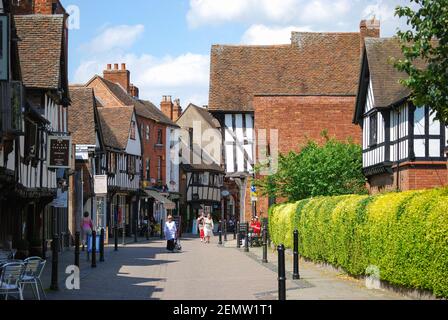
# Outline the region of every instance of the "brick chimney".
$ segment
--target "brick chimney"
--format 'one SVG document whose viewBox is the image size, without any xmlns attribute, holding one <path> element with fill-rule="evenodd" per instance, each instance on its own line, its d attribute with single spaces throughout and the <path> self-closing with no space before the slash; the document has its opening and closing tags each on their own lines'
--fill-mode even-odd
<svg viewBox="0 0 448 320">
<path fill-rule="evenodd" d="M 126 64 L 124 63 L 121 64 L 121 68 L 119 70 L 119 65 L 115 62 L 113 70 L 111 64 L 108 64 L 106 70 L 104 70 L 103 75 L 104 79 L 105 79 L 114 83 L 121 85 L 126 92 L 130 94 L 131 93 L 130 78 L 130 73 L 126 68 Z"/>
<path fill-rule="evenodd" d="M 172 120 L 175 122 L 181 117 L 182 113 L 182 109 L 180 101 L 180 99 L 176 99 L 174 102 L 173 111 L 173 116 Z"/>
<path fill-rule="evenodd" d="M 173 118 L 173 108 L 174 106 L 172 102 L 172 97 L 170 96 L 163 96 L 162 101 L 160 105 L 161 106 L 161 110 L 168 118 L 172 120 Z"/>
<path fill-rule="evenodd" d="M 365 43 L 365 38 L 370 37 L 375 38 L 379 38 L 380 36 L 381 25 L 379 20 L 376 20 L 374 16 L 374 18 L 370 20 L 362 20 L 360 24 L 360 40 L 361 52 L 363 51 Z"/>
<path fill-rule="evenodd" d="M 48 0 L 34 0 L 34 13 L 37 14 L 44 14 L 49 15 L 53 14 L 53 2 L 57 2 L 58 1 Z"/>
</svg>

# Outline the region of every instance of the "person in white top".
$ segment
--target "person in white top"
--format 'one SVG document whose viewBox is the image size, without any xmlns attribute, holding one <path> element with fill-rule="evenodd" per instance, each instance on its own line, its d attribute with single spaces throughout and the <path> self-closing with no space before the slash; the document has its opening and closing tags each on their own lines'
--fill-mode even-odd
<svg viewBox="0 0 448 320">
<path fill-rule="evenodd" d="M 173 216 L 169 215 L 168 220 L 165 225 L 164 229 L 165 237 L 167 241 L 167 250 L 171 252 L 173 252 L 175 248 L 175 240 L 177 236 L 177 229 L 176 224 L 173 220 Z"/>
<path fill-rule="evenodd" d="M 213 220 L 211 214 L 208 214 L 208 215 L 204 222 L 204 228 L 205 242 L 206 244 L 210 244 L 210 239 L 213 234 L 214 225 Z"/>
</svg>

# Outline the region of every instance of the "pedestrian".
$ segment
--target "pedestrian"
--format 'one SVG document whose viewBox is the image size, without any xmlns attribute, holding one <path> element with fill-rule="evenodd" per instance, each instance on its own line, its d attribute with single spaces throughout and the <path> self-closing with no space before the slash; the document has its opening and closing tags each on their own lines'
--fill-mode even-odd
<svg viewBox="0 0 448 320">
<path fill-rule="evenodd" d="M 88 237 L 90 237 L 92 235 L 93 231 L 93 223 L 88 212 L 84 212 L 84 217 L 81 224 L 83 246 L 83 248 L 87 245 Z"/>
<path fill-rule="evenodd" d="M 177 233 L 177 229 L 176 224 L 173 220 L 173 218 L 170 214 L 167 218 L 168 220 L 165 224 L 165 226 L 164 231 L 167 242 L 167 250 L 170 252 L 174 252 L 175 246 L 175 242 Z"/>
<path fill-rule="evenodd" d="M 205 219 L 204 214 L 205 213 L 201 212 L 198 219 L 197 218 L 197 223 L 199 231 L 201 242 L 202 244 L 204 241 L 205 235 L 204 231 L 204 227 Z"/>
<path fill-rule="evenodd" d="M 204 222 L 204 229 L 205 243 L 210 244 L 210 239 L 213 234 L 214 225 L 213 220 L 211 214 L 208 214 L 208 215 Z"/>
</svg>

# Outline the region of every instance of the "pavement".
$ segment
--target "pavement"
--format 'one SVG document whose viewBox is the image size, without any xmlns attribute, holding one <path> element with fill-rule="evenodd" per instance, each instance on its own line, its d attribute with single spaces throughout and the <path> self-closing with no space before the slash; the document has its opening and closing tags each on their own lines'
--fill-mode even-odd
<svg viewBox="0 0 448 320">
<path fill-rule="evenodd" d="M 213 238 L 211 244 L 202 244 L 196 237 L 186 237 L 181 242 L 183 249 L 181 253 L 168 253 L 165 248 L 166 242 L 159 239 L 139 239 L 139 243 L 134 243 L 132 239 L 128 239 L 128 244 L 119 246 L 117 253 L 111 245 L 105 248 L 105 262 L 97 262 L 97 268 L 91 268 L 91 264 L 87 261 L 85 253 L 81 255 L 80 290 L 67 290 L 65 283 L 68 276 L 65 272 L 66 267 L 74 263 L 74 250 L 66 251 L 59 256 L 59 291 L 48 290 L 51 282 L 51 258 L 42 277 L 48 300 L 231 300 L 274 300 L 278 299 L 277 254 L 272 250 L 268 250 L 268 264 L 261 263 L 262 248 L 251 248 L 248 254 L 236 248 L 236 243 L 231 235 L 224 246 L 219 246 L 217 237 Z M 287 300 L 402 300 L 407 298 L 394 292 L 385 290 L 369 290 L 363 281 L 351 278 L 339 272 L 301 260 L 301 280 L 292 280 L 292 258 L 289 252 L 286 256 L 287 276 Z M 25 299 L 33 299 L 32 291 L 28 289 L 25 295 Z"/>
</svg>

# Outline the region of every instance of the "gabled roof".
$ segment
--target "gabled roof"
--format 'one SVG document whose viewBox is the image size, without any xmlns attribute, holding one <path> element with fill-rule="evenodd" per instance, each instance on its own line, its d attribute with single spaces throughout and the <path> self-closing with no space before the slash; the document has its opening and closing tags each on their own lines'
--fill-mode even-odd
<svg viewBox="0 0 448 320">
<path fill-rule="evenodd" d="M 96 133 L 95 110 L 96 109 L 93 89 L 84 87 L 74 86 L 70 86 L 70 89 L 72 104 L 68 111 L 68 118 L 69 116 L 68 126 L 71 133 L 73 143 L 79 145 L 96 145 Z"/>
<path fill-rule="evenodd" d="M 409 77 L 406 73 L 398 71 L 394 66 L 395 61 L 404 58 L 401 48 L 401 44 L 398 38 L 394 37 L 392 38 L 366 38 L 361 75 L 354 122 L 357 123 L 364 110 L 368 84 L 370 80 L 372 86 L 373 98 L 373 108 L 379 109 L 392 107 L 392 106 L 405 100 L 410 97 L 411 91 L 399 82 Z M 416 65 L 421 68 L 425 68 L 425 62 L 416 60 Z"/>
<path fill-rule="evenodd" d="M 183 116 L 189 112 L 189 110 L 193 110 L 197 111 L 206 122 L 212 127 L 217 129 L 221 128 L 221 126 L 218 120 L 205 108 L 200 107 L 190 103 L 186 110 L 184 111 L 182 115 L 177 121 L 178 124 L 180 119 L 181 120 Z"/>
<path fill-rule="evenodd" d="M 122 150 L 126 150 L 128 143 L 130 132 L 130 127 L 134 110 L 134 106 L 119 106 L 115 107 L 99 108 L 98 110 L 101 122 L 102 131 L 103 131 L 104 142 L 107 147 L 109 147 Z"/>
<path fill-rule="evenodd" d="M 124 105 L 130 106 L 134 106 L 137 115 L 146 118 L 153 120 L 160 123 L 166 124 L 172 126 L 177 127 L 177 125 L 172 121 L 164 114 L 151 102 L 142 100 L 136 99 L 126 92 L 126 90 L 120 85 L 105 79 L 97 74 L 93 79 L 89 81 L 87 85 L 96 79 L 102 82 L 115 97 L 119 101 Z"/>
<path fill-rule="evenodd" d="M 313 33 L 293 32 L 292 37 L 292 44 L 284 45 L 256 46 L 241 46 L 213 45 L 211 51 L 211 68 L 209 104 L 209 111 L 254 111 L 252 103 L 253 95 L 356 95 L 358 83 L 358 77 L 360 65 L 360 43 L 361 39 L 359 33 Z"/>
<path fill-rule="evenodd" d="M 51 89 L 58 89 L 63 88 L 62 77 L 65 77 L 64 67 L 61 62 L 64 52 L 64 15 L 16 15 L 14 18 L 19 40 L 18 45 L 23 84 L 28 88 Z"/>
</svg>

